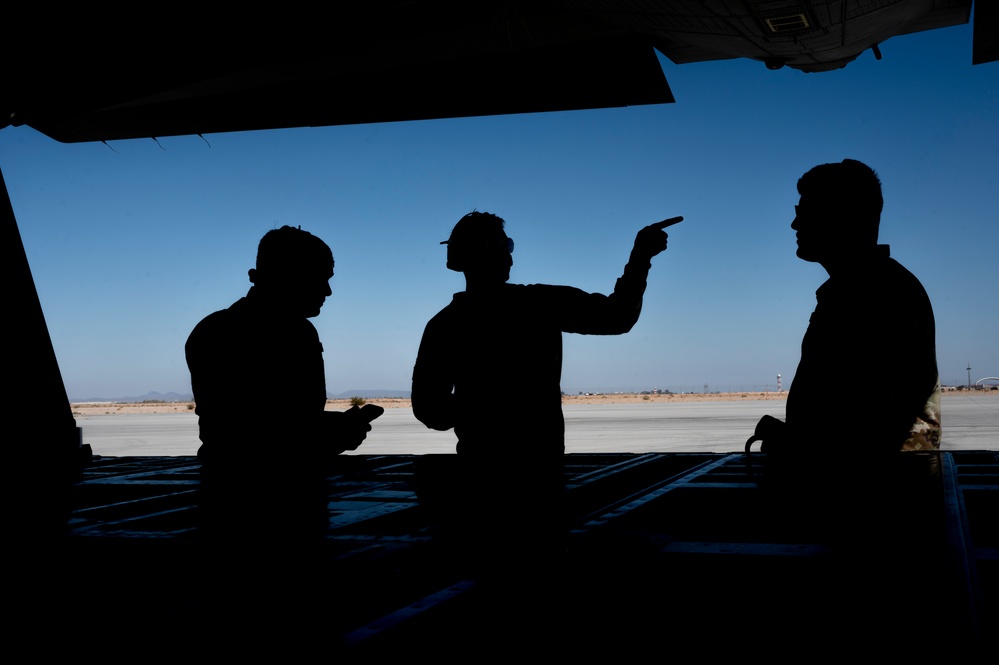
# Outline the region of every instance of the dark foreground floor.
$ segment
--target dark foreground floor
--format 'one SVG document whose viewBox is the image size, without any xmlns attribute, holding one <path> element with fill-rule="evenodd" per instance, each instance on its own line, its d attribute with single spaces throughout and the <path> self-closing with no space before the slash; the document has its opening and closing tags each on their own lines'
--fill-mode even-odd
<svg viewBox="0 0 999 665">
<path fill-rule="evenodd" d="M 744 454 L 571 454 L 567 458 L 569 532 L 552 557 L 524 539 L 530 509 L 520 508 L 487 531 L 496 538 L 483 548 L 498 555 L 480 567 L 417 498 L 417 466 L 447 468 L 451 456 L 351 456 L 329 480 L 330 532 L 315 562 L 271 556 L 265 534 L 250 532 L 222 564 L 199 544 L 194 521 L 199 467 L 195 457 L 95 458 L 75 488 L 68 536 L 40 554 L 43 560 L 12 574 L 14 584 L 30 590 L 18 626 L 37 640 L 75 652 L 151 654 L 172 651 L 238 656 L 334 654 L 343 658 L 432 657 L 452 661 L 504 656 L 727 656 L 789 661 L 828 656 L 995 657 L 999 637 L 999 452 L 953 452 L 927 456 L 933 479 L 918 482 L 918 495 L 881 507 L 857 507 L 857 489 L 845 480 L 832 510 L 847 515 L 831 535 L 811 504 L 760 488 L 760 455 L 750 467 Z M 840 460 L 846 477 L 862 460 Z M 483 492 L 517 493 L 514 487 L 483 487 Z"/>
</svg>

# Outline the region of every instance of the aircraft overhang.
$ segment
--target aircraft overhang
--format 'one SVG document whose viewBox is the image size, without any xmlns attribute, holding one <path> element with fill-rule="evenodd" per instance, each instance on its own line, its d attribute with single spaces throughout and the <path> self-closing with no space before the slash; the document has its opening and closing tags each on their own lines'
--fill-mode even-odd
<svg viewBox="0 0 999 665">
<path fill-rule="evenodd" d="M 707 2 L 688 0 L 593 0 L 583 3 L 560 0 L 458 2 L 454 0 L 374 1 L 331 6 L 321 21 L 311 12 L 286 6 L 280 14 L 234 17 L 221 21 L 177 11 L 138 23 L 125 17 L 63 16 L 61 31 L 48 21 L 20 19 L 18 45 L 6 43 L 0 126 L 27 125 L 58 141 L 70 143 L 237 131 L 617 107 L 675 101 L 655 51 L 678 64 L 734 58 L 754 59 L 773 69 L 788 67 L 810 73 L 842 68 L 864 51 L 898 35 L 968 23 L 972 0 L 715 0 Z M 994 3 L 977 3 L 973 64 L 999 60 L 999 11 Z"/>
</svg>

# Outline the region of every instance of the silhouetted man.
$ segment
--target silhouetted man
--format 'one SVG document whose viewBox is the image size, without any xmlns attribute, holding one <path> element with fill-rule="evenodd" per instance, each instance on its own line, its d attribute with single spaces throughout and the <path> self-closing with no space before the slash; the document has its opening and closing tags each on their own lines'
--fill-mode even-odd
<svg viewBox="0 0 999 665">
<path fill-rule="evenodd" d="M 330 248 L 319 238 L 297 228 L 287 226 L 265 233 L 259 244 L 255 267 L 247 271 L 252 285 L 247 294 L 228 308 L 209 315 L 194 328 L 185 346 L 199 421 L 200 438 L 202 531 L 214 564 L 211 574 L 221 576 L 229 572 L 226 567 L 254 572 L 243 581 L 251 598 L 265 579 L 279 586 L 308 570 L 328 525 L 326 478 L 330 463 L 341 451 L 357 449 L 371 428 L 368 422 L 382 410 L 375 406 L 341 412 L 327 411 L 323 348 L 314 325 L 307 319 L 317 316 L 330 292 L 334 263 Z"/>
<path fill-rule="evenodd" d="M 830 277 L 816 292 L 816 306 L 802 342 L 801 357 L 788 394 L 785 422 L 764 416 L 757 430 L 767 453 L 826 455 L 846 448 L 881 457 L 902 451 L 939 450 L 940 442 L 939 384 L 935 348 L 935 323 L 930 301 L 919 280 L 889 255 L 889 246 L 877 244 L 883 202 L 880 181 L 876 173 L 863 163 L 851 160 L 817 166 L 802 176 L 797 185 L 800 199 L 791 228 L 796 231 L 799 258 L 821 264 Z M 868 406 L 853 399 L 857 376 L 868 376 L 873 371 L 879 379 L 867 379 L 884 388 Z"/>
<path fill-rule="evenodd" d="M 944 599 L 942 585 L 925 573 L 946 558 L 938 459 L 941 429 L 934 317 L 929 297 L 915 276 L 889 256 L 889 246 L 877 244 L 883 201 L 879 176 L 864 163 L 849 160 L 816 166 L 801 177 L 797 185 L 800 198 L 791 227 L 797 234 L 797 257 L 823 265 L 830 278 L 816 291 L 816 305 L 802 342 L 800 361 L 788 393 L 785 422 L 765 415 L 746 447 L 761 438 L 766 456 L 763 488 L 769 514 L 795 529 L 807 529 L 832 546 L 840 566 L 831 569 L 827 588 L 842 598 L 829 600 L 830 618 L 814 617 L 815 624 L 838 622 L 843 606 L 850 606 L 854 638 L 870 630 L 871 637 L 902 636 L 911 630 L 911 616 L 936 616 L 953 602 Z M 920 644 L 918 636 L 911 634 L 898 640 L 899 645 Z"/>
<path fill-rule="evenodd" d="M 466 290 L 455 294 L 451 302 L 427 323 L 413 372 L 412 401 L 415 417 L 434 430 L 455 429 L 461 473 L 468 482 L 466 497 L 457 500 L 481 515 L 467 518 L 488 530 L 490 520 L 505 520 L 527 541 L 546 538 L 558 516 L 564 446 L 564 423 L 561 405 L 562 332 L 609 335 L 627 333 L 638 320 L 652 258 L 667 248 L 667 234 L 662 230 L 671 220 L 651 225 L 639 231 L 629 260 L 611 295 L 588 293 L 570 286 L 508 284 L 514 243 L 504 232 L 504 220 L 490 213 L 472 212 L 459 219 L 447 243 L 447 268 L 465 274 Z"/>
</svg>

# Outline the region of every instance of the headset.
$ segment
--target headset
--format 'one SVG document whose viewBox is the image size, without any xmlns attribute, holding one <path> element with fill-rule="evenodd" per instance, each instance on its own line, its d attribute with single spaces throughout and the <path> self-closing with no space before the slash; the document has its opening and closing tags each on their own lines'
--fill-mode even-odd
<svg viewBox="0 0 999 665">
<path fill-rule="evenodd" d="M 467 242 L 447 240 L 440 243 L 441 244 L 447 245 L 447 252 L 446 267 L 451 270 L 458 272 L 464 272 L 470 255 L 474 256 L 474 250 L 470 252 L 466 246 Z M 506 237 L 504 240 L 505 244 L 504 248 L 508 254 L 512 254 L 514 249 L 514 242 L 512 238 Z"/>
</svg>

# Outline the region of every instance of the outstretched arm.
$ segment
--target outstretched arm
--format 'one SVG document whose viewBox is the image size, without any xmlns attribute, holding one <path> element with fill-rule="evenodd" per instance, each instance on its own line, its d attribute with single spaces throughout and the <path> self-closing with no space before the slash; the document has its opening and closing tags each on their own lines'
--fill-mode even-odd
<svg viewBox="0 0 999 665">
<path fill-rule="evenodd" d="M 628 325 L 628 330 L 637 321 L 642 306 L 642 302 L 652 258 L 667 249 L 668 236 L 664 229 L 683 220 L 683 216 L 676 216 L 644 227 L 637 233 L 629 260 L 625 267 L 621 278 L 617 279 L 612 299 L 621 303 L 626 310 L 630 311 L 633 318 Z"/>
<path fill-rule="evenodd" d="M 613 335 L 627 333 L 639 319 L 652 258 L 667 248 L 667 235 L 663 229 L 682 221 L 683 217 L 674 217 L 646 226 L 638 232 L 628 261 L 610 296 L 576 290 L 572 297 L 562 294 L 560 298 L 562 331 L 571 333 Z"/>
</svg>

